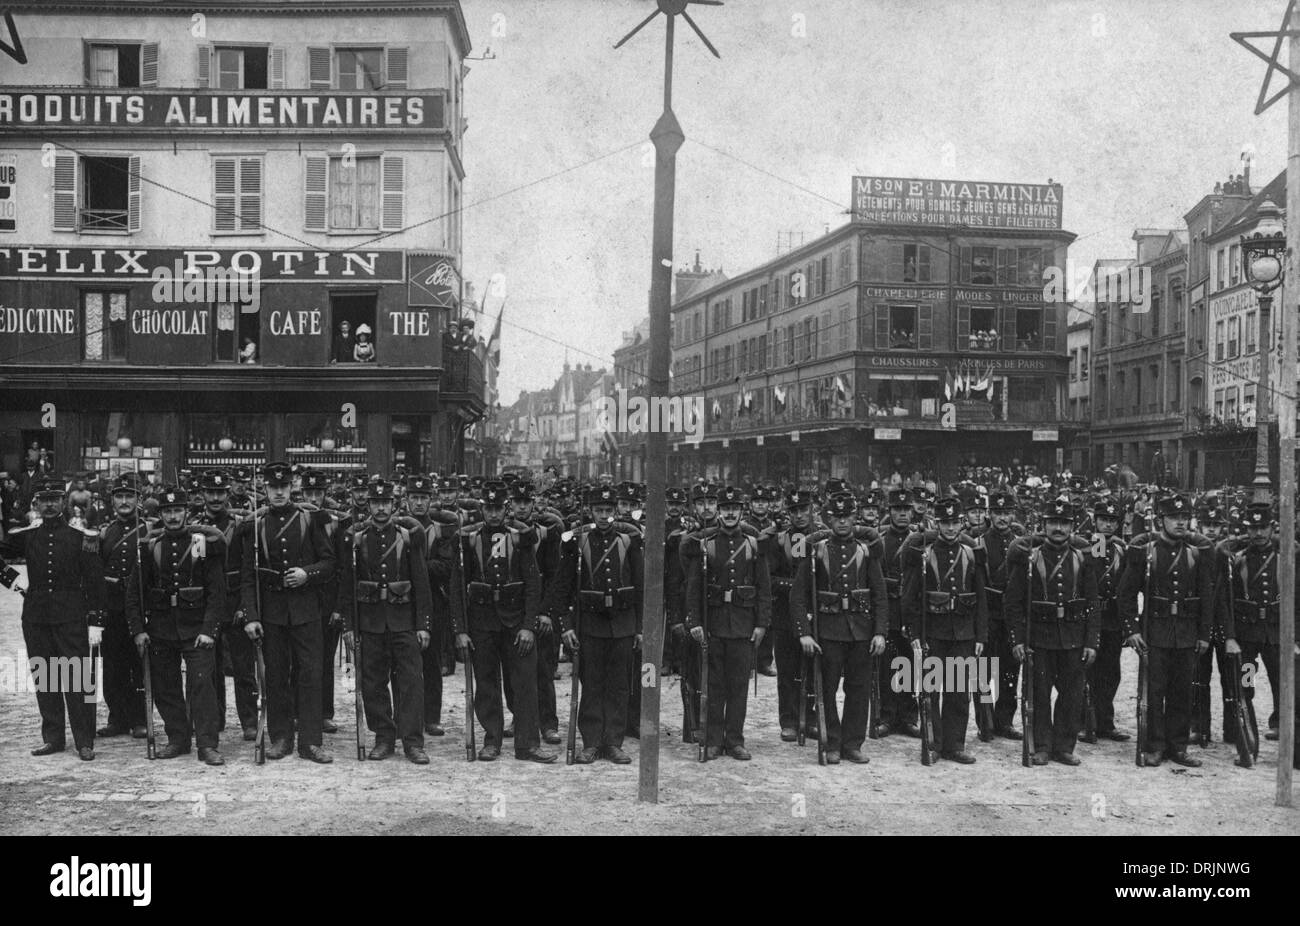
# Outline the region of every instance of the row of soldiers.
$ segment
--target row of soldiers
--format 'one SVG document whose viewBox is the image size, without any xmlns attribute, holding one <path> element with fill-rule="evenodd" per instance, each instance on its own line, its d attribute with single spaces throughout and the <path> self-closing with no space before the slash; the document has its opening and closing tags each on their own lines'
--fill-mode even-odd
<svg viewBox="0 0 1300 926">
<path fill-rule="evenodd" d="M 202 762 L 221 764 L 217 741 L 226 714 L 224 664 L 234 674 L 236 710 L 246 740 L 256 736 L 256 655 L 264 653 L 271 759 L 291 753 L 327 763 L 322 734 L 334 731 L 334 659 L 340 636 L 355 649 L 373 760 L 393 755 L 399 737 L 410 761 L 425 764 L 424 735 L 441 736 L 442 680 L 449 643 L 473 669 L 475 715 L 485 735 L 477 759 L 494 760 L 513 731 L 516 758 L 552 762 L 541 743 L 560 743 L 553 682 L 560 640 L 573 655 L 582 686 L 576 726 L 584 743 L 572 761 L 627 763 L 623 737 L 635 733 L 640 688 L 635 657 L 642 631 L 643 537 L 637 486 L 557 484 L 541 497 L 522 479 L 476 486 L 463 479 L 413 476 L 400 483 L 354 476 L 345 509 L 331 497 L 325 476 L 272 464 L 244 507 L 230 504 L 237 481 L 221 470 L 202 474 L 197 493 L 171 488 L 156 494 L 157 523 L 144 516 L 132 477 L 119 478 L 111 493 L 113 519 L 98 530 L 68 523 L 63 483 L 44 482 L 34 494 L 41 520 L 12 534 L 6 545 L 29 563 L 23 630 L 31 657 L 84 656 L 92 644 L 103 646 L 109 722 L 99 735 L 144 734 L 141 655 L 146 655 L 168 739 L 160 757 L 184 755 L 195 742 Z M 903 678 L 918 678 L 911 659 L 933 657 L 948 662 L 997 656 L 997 702 L 977 722 L 983 736 L 1022 737 L 1013 725 L 1020 663 L 1033 652 L 1035 701 L 1050 708 L 1035 713 L 1033 763 L 1072 763 L 1089 690 L 1099 737 L 1124 740 L 1113 719 L 1121 647 L 1131 645 L 1150 660 L 1150 713 L 1144 762 L 1199 763 L 1189 753 L 1192 685 L 1208 686 L 1208 659 L 1263 660 L 1271 681 L 1277 670 L 1276 540 L 1268 510 L 1250 508 L 1245 538 L 1188 533 L 1191 503 L 1180 495 L 1164 500 L 1154 529 L 1122 539 L 1123 509 L 1109 497 L 1084 510 L 1067 498 L 1049 499 L 1034 514 L 1035 532 L 1018 523 L 1019 500 L 1008 493 L 925 499 L 900 490 L 856 496 L 831 483 L 822 492 L 701 486 L 668 490 L 665 611 L 671 634 L 667 662 L 682 671 L 683 739 L 699 741 L 704 758 L 751 758 L 743 741 L 749 679 L 767 642 L 774 656 L 782 740 L 817 737 L 827 761 L 865 762 L 864 740 L 896 733 L 921 737 L 927 713 L 942 731 L 933 735 L 936 753 L 964 765 L 975 760 L 964 748 L 972 695 L 983 704 L 990 691 L 948 690 L 928 704 L 906 685 L 882 684 L 883 665 L 907 664 Z M 82 698 L 39 693 L 45 754 L 64 748 L 64 704 L 80 755 L 93 758 L 94 716 Z M 1215 516 L 1202 512 L 1203 530 L 1215 530 Z"/>
</svg>

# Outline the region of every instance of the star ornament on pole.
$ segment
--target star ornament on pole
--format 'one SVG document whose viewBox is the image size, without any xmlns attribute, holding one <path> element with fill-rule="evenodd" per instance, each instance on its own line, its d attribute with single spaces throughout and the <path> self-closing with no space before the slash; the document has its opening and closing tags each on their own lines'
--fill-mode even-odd
<svg viewBox="0 0 1300 926">
<path fill-rule="evenodd" d="M 656 0 L 657 9 L 648 16 L 614 46 L 615 50 L 622 46 L 662 12 L 669 20 L 669 29 L 671 33 L 673 18 L 678 15 L 682 16 L 712 54 L 720 59 L 720 54 L 686 11 L 686 7 L 693 3 L 699 5 L 723 6 L 722 0 Z"/>
<path fill-rule="evenodd" d="M 1296 32 L 1287 28 L 1290 23 L 1296 0 L 1289 1 L 1281 27 L 1274 31 L 1236 32 L 1230 33 L 1230 38 L 1269 65 L 1256 104 L 1255 115 L 1260 115 L 1300 82 L 1300 76 L 1282 64 L 1280 58 L 1284 38 L 1295 36 Z M 1288 79 L 1287 86 L 1266 99 L 1274 71 L 1282 72 Z M 1274 38 L 1274 47 L 1270 55 L 1250 44 L 1247 39 Z"/>
</svg>

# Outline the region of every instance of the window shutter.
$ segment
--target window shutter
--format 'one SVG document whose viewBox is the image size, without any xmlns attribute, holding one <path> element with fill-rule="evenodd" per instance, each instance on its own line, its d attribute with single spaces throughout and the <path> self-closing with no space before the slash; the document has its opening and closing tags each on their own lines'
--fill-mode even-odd
<svg viewBox="0 0 1300 926">
<path fill-rule="evenodd" d="M 55 158 L 53 207 L 54 211 L 52 229 L 58 231 L 76 231 L 78 226 L 79 180 L 79 166 L 77 156 L 69 154 L 57 154 Z"/>
<path fill-rule="evenodd" d="M 849 307 L 845 306 L 840 308 L 839 317 L 838 351 L 846 351 L 850 349 L 850 325 L 851 323 Z"/>
<path fill-rule="evenodd" d="M 141 226 L 141 199 L 142 195 L 141 174 L 141 159 L 139 155 L 132 155 L 129 159 L 128 190 L 128 230 L 132 232 L 140 231 Z"/>
<path fill-rule="evenodd" d="M 1016 310 L 1014 306 L 1001 306 L 1001 346 L 1003 350 L 1010 351 L 1015 349 L 1017 332 L 1016 321 Z"/>
<path fill-rule="evenodd" d="M 1016 249 L 998 248 L 997 253 L 996 281 L 999 286 L 1012 285 L 1016 282 Z"/>
<path fill-rule="evenodd" d="M 408 50 L 405 46 L 386 49 L 386 82 L 385 89 L 406 89 L 408 82 Z"/>
<path fill-rule="evenodd" d="M 327 209 L 327 192 L 329 161 L 328 157 L 320 156 L 307 156 L 305 160 L 304 181 L 304 226 L 307 230 L 326 231 Z"/>
<path fill-rule="evenodd" d="M 963 283 L 970 283 L 972 272 L 972 253 L 970 247 L 960 247 L 960 274 L 959 281 Z"/>
<path fill-rule="evenodd" d="M 236 168 L 236 158 L 220 157 L 213 159 L 214 230 L 221 232 L 235 231 L 237 227 Z"/>
<path fill-rule="evenodd" d="M 282 47 L 271 47 L 270 52 L 270 60 L 269 89 L 285 89 L 285 73 L 286 49 Z"/>
<path fill-rule="evenodd" d="M 207 44 L 202 44 L 197 47 L 198 61 L 198 87 L 205 88 L 211 87 L 212 46 Z"/>
<path fill-rule="evenodd" d="M 94 86 L 91 70 L 91 58 L 92 54 L 90 42 L 83 40 L 83 77 L 85 86 Z"/>
<path fill-rule="evenodd" d="M 1057 331 L 1057 320 L 1055 306 L 1049 305 L 1043 307 L 1043 341 L 1042 350 L 1053 353 L 1056 349 Z"/>
<path fill-rule="evenodd" d="M 159 43 L 151 42 L 141 45 L 141 66 L 140 77 L 141 87 L 158 87 L 158 65 Z"/>
<path fill-rule="evenodd" d="M 889 263 L 887 280 L 891 282 L 901 282 L 904 278 L 904 270 L 905 262 L 903 256 L 904 245 L 898 244 L 890 248 L 888 254 Z"/>
<path fill-rule="evenodd" d="M 239 223 L 241 231 L 259 232 L 262 228 L 262 162 L 260 158 L 240 158 L 239 181 Z"/>
<path fill-rule="evenodd" d="M 918 247 L 918 282 L 930 282 L 931 278 L 930 247 L 924 245 Z"/>
<path fill-rule="evenodd" d="M 933 305 L 923 304 L 918 307 L 917 341 L 919 350 L 933 350 Z"/>
<path fill-rule="evenodd" d="M 332 61 L 331 50 L 326 47 L 308 47 L 308 81 L 310 89 L 330 89 L 332 85 Z"/>
<path fill-rule="evenodd" d="M 955 348 L 959 351 L 968 346 L 970 330 L 970 307 L 965 305 L 959 305 L 957 308 L 957 333 L 958 342 Z"/>
<path fill-rule="evenodd" d="M 830 355 L 833 342 L 832 336 L 831 317 L 831 310 L 826 310 L 821 313 L 819 328 L 819 333 L 818 356 L 824 357 Z"/>
<path fill-rule="evenodd" d="M 875 348 L 879 351 L 889 350 L 890 345 L 890 307 L 886 304 L 876 304 L 875 309 Z"/>
</svg>

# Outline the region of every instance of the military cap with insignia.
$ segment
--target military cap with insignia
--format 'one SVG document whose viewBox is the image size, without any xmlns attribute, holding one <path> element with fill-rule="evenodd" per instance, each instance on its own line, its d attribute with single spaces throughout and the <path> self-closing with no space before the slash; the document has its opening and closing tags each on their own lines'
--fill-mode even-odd
<svg viewBox="0 0 1300 926">
<path fill-rule="evenodd" d="M 393 500 L 395 496 L 395 486 L 391 481 L 385 480 L 380 480 L 370 484 L 368 488 L 367 497 L 368 500 Z"/>
<path fill-rule="evenodd" d="M 355 473 L 348 477 L 347 483 L 349 490 L 356 491 L 368 489 L 369 483 L 369 479 L 365 473 Z"/>
<path fill-rule="evenodd" d="M 459 487 L 459 482 L 453 477 L 447 476 L 439 479 L 438 484 L 439 491 L 456 491 Z"/>
<path fill-rule="evenodd" d="M 245 466 L 240 466 L 234 468 L 231 472 L 232 479 L 237 482 L 249 482 L 252 477 L 252 472 L 250 468 Z"/>
<path fill-rule="evenodd" d="M 739 488 L 734 486 L 725 486 L 717 494 L 718 503 L 719 507 L 728 506 L 738 506 L 743 505 L 743 494 Z"/>
<path fill-rule="evenodd" d="M 629 482 L 624 482 L 618 487 L 617 494 L 618 499 L 624 501 L 637 501 L 637 493 L 635 485 Z"/>
<path fill-rule="evenodd" d="M 1161 517 L 1184 516 L 1190 516 L 1192 509 L 1190 501 L 1184 494 L 1173 494 L 1160 500 L 1158 508 Z"/>
<path fill-rule="evenodd" d="M 859 504 L 863 508 L 873 508 L 880 509 L 883 505 L 885 496 L 881 489 L 872 489 L 865 494 Z"/>
<path fill-rule="evenodd" d="M 1269 503 L 1261 502 L 1252 502 L 1247 507 L 1244 513 L 1243 522 L 1246 527 L 1258 527 L 1272 525 L 1272 508 Z"/>
<path fill-rule="evenodd" d="M 972 491 L 964 494 L 961 497 L 964 507 L 967 511 L 974 510 L 982 510 L 986 507 L 985 502 L 986 497 L 981 495 L 977 492 Z"/>
<path fill-rule="evenodd" d="M 912 504 L 912 498 L 908 490 L 900 488 L 890 489 L 888 496 L 888 504 L 890 508 L 910 508 Z"/>
<path fill-rule="evenodd" d="M 519 478 L 517 473 L 512 472 L 508 472 L 502 475 L 501 479 L 505 484 L 510 485 L 514 484 Z"/>
<path fill-rule="evenodd" d="M 1202 524 L 1218 526 L 1228 523 L 1221 508 L 1216 507 L 1212 507 L 1204 510 L 1198 517 Z"/>
<path fill-rule="evenodd" d="M 682 504 L 687 503 L 687 496 L 683 489 L 676 487 L 669 487 L 666 491 L 665 496 L 667 503 Z"/>
<path fill-rule="evenodd" d="M 587 492 L 586 498 L 586 502 L 589 506 L 602 505 L 616 505 L 619 495 L 612 486 L 599 486 L 591 489 Z"/>
<path fill-rule="evenodd" d="M 157 497 L 159 510 L 175 507 L 188 508 L 188 499 L 186 494 L 180 489 L 174 486 L 166 486 Z"/>
<path fill-rule="evenodd" d="M 998 491 L 989 497 L 989 510 L 991 514 L 1010 514 L 1014 512 L 1016 508 L 1016 498 L 1009 493 L 1004 491 Z"/>
<path fill-rule="evenodd" d="M 517 482 L 512 484 L 503 484 L 509 490 L 511 499 L 518 502 L 524 503 L 531 502 L 533 498 L 532 488 L 530 484 Z"/>
<path fill-rule="evenodd" d="M 291 483 L 293 475 L 291 467 L 286 462 L 273 462 L 263 467 L 262 476 L 265 483 L 271 485 L 283 485 Z"/>
<path fill-rule="evenodd" d="M 496 483 L 492 483 L 484 488 L 482 501 L 485 506 L 492 507 L 504 507 L 509 500 L 509 490 L 504 484 Z"/>
<path fill-rule="evenodd" d="M 1074 507 L 1068 497 L 1061 496 L 1048 501 L 1043 505 L 1042 514 L 1044 520 L 1062 520 L 1074 522 Z"/>
<path fill-rule="evenodd" d="M 1122 512 L 1118 503 L 1113 499 L 1101 499 L 1096 502 L 1093 509 L 1093 513 L 1095 517 L 1104 517 L 1118 520 L 1122 518 Z"/>
<path fill-rule="evenodd" d="M 706 485 L 697 485 L 691 488 L 691 500 L 696 501 L 712 497 L 716 497 L 716 493 L 710 495 L 710 487 Z"/>
<path fill-rule="evenodd" d="M 827 480 L 824 487 L 824 493 L 827 498 L 831 496 L 845 491 L 846 487 L 843 479 L 834 477 Z"/>
<path fill-rule="evenodd" d="M 760 501 L 769 501 L 765 487 L 758 485 L 753 488 L 750 494 L 751 501 L 757 502 Z"/>
<path fill-rule="evenodd" d="M 66 494 L 66 489 L 63 480 L 53 477 L 47 477 L 36 482 L 34 496 L 37 497 L 43 497 L 62 496 Z"/>
<path fill-rule="evenodd" d="M 470 487 L 476 489 L 484 487 L 486 484 L 485 478 L 481 476 L 473 476 L 470 480 Z M 504 484 L 499 482 L 496 484 Z"/>
<path fill-rule="evenodd" d="M 954 496 L 947 496 L 934 501 L 934 515 L 937 522 L 960 520 L 963 509 L 960 499 Z"/>
<path fill-rule="evenodd" d="M 218 469 L 209 469 L 202 474 L 200 485 L 202 489 L 211 491 L 228 490 L 231 482 L 229 475 L 225 471 Z"/>
<path fill-rule="evenodd" d="M 786 508 L 791 509 L 813 505 L 815 501 L 815 495 L 811 490 L 804 488 L 789 491 L 786 495 L 784 500 Z"/>
<path fill-rule="evenodd" d="M 405 489 L 408 494 L 419 494 L 430 495 L 434 490 L 434 485 L 432 480 L 428 476 L 418 475 L 409 475 L 405 481 Z"/>
<path fill-rule="evenodd" d="M 121 473 L 113 482 L 110 494 L 129 493 L 134 494 L 138 494 L 137 480 L 134 474 L 126 473 Z"/>
<path fill-rule="evenodd" d="M 856 499 L 850 493 L 840 492 L 831 496 L 823 510 L 824 514 L 831 517 L 850 517 L 856 514 Z"/>
<path fill-rule="evenodd" d="M 317 489 L 324 490 L 328 488 L 328 476 L 324 471 L 308 469 L 302 476 L 302 485 L 304 489 Z"/>
</svg>

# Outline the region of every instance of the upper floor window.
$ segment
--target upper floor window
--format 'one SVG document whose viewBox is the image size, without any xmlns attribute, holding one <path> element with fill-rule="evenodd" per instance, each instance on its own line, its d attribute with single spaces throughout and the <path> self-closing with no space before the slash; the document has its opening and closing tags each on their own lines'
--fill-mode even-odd
<svg viewBox="0 0 1300 926">
<path fill-rule="evenodd" d="M 408 49 L 404 47 L 353 46 L 332 48 L 314 47 L 308 48 L 309 84 L 311 89 L 368 90 L 406 88 L 408 73 Z"/>
<path fill-rule="evenodd" d="M 84 74 L 87 85 L 94 87 L 140 88 L 145 87 L 156 87 L 158 82 L 158 43 L 109 43 L 87 42 L 83 44 Z"/>
<path fill-rule="evenodd" d="M 262 232 L 262 158 L 258 157 L 217 156 L 213 158 L 213 231 L 218 232 Z"/>
<path fill-rule="evenodd" d="M 405 173 L 403 157 L 394 155 L 352 156 L 307 156 L 306 161 L 305 227 L 309 230 L 356 231 L 382 228 L 396 230 L 403 226 Z"/>
<path fill-rule="evenodd" d="M 140 156 L 135 155 L 90 155 L 56 154 L 54 163 L 53 230 L 87 233 L 123 234 L 140 230 L 141 208 Z"/>
<path fill-rule="evenodd" d="M 917 349 L 917 306 L 911 305 L 900 306 L 896 305 L 889 308 L 890 325 L 890 347 L 901 349 Z"/>
<path fill-rule="evenodd" d="M 118 291 L 84 291 L 82 295 L 83 319 L 83 358 L 87 360 L 99 360 L 118 361 L 126 359 L 127 324 L 127 309 L 128 293 Z"/>
<path fill-rule="evenodd" d="M 906 282 L 931 282 L 931 254 L 929 245 L 905 244 L 902 247 L 902 270 L 901 281 Z"/>
</svg>

